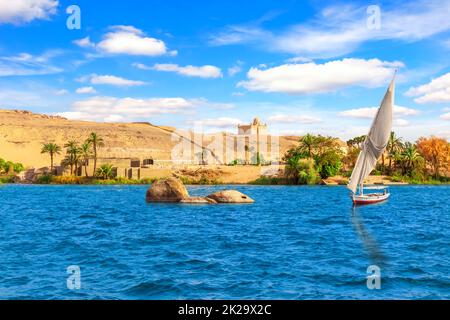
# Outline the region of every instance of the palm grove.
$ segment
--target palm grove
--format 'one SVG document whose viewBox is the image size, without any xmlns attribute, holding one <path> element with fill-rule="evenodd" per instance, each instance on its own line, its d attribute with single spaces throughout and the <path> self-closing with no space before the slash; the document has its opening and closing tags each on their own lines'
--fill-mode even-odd
<svg viewBox="0 0 450 320">
<path fill-rule="evenodd" d="M 85 177 L 89 178 L 88 166 L 89 160 L 93 158 L 93 167 L 92 176 L 107 179 L 113 177 L 113 170 L 112 165 L 106 164 L 102 165 L 97 169 L 98 152 L 100 148 L 104 146 L 104 142 L 102 138 L 98 136 L 95 132 L 92 132 L 85 141 L 81 144 L 74 140 L 71 140 L 64 144 L 65 152 L 65 156 L 61 163 L 62 166 L 66 168 L 70 168 L 70 175 L 78 175 L 79 169 L 84 166 Z M 50 172 L 54 174 L 54 159 L 56 155 L 59 155 L 63 152 L 62 147 L 54 143 L 45 143 L 42 148 L 41 153 L 50 155 Z"/>
<path fill-rule="evenodd" d="M 385 152 L 378 163 L 373 174 L 390 176 L 393 181 L 401 181 L 413 183 L 440 182 L 449 182 L 448 176 L 450 172 L 450 145 L 446 139 L 432 136 L 428 138 L 422 137 L 415 143 L 406 142 L 392 132 Z M 317 184 L 323 179 L 339 175 L 349 177 L 367 136 L 360 136 L 347 141 L 347 147 L 342 147 L 337 138 L 308 134 L 300 138 L 298 146 L 289 150 L 284 157 L 286 164 L 286 177 L 295 184 Z"/>
</svg>

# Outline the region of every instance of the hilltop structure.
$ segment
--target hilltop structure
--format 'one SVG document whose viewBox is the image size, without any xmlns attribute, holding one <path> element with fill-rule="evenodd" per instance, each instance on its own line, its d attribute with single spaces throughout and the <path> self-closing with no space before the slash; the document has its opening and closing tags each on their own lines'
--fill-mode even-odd
<svg viewBox="0 0 450 320">
<path fill-rule="evenodd" d="M 267 124 L 262 124 L 259 118 L 257 116 L 250 125 L 238 125 L 238 135 L 258 135 L 256 136 L 263 135 L 268 135 L 268 129 Z"/>
</svg>

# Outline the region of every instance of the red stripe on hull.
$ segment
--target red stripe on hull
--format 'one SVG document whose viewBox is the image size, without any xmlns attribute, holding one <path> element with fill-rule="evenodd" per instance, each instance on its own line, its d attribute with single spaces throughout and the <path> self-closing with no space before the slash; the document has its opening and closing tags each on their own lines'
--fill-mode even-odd
<svg viewBox="0 0 450 320">
<path fill-rule="evenodd" d="M 354 200 L 353 202 L 356 204 L 369 204 L 382 202 L 388 200 L 387 197 L 386 199 L 374 200 Z"/>
</svg>

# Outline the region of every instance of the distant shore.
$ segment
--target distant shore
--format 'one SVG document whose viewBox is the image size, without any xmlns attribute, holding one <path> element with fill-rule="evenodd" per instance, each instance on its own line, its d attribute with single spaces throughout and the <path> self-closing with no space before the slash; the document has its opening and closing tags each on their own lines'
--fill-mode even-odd
<svg viewBox="0 0 450 320">
<path fill-rule="evenodd" d="M 137 179 L 127 179 L 123 178 L 109 179 L 103 179 L 88 177 L 62 176 L 44 176 L 36 182 L 29 182 L 17 181 L 14 176 L 0 176 L 0 184 L 35 185 L 149 185 L 159 178 Z M 303 186 L 293 183 L 285 178 L 262 177 L 254 181 L 245 183 L 234 181 L 221 182 L 220 180 L 210 180 L 206 178 L 195 179 L 179 176 L 185 185 L 209 185 L 213 186 L 228 185 L 243 185 L 266 186 L 272 186 L 276 185 L 285 186 Z M 413 185 L 450 185 L 450 180 L 445 181 L 433 180 L 417 182 L 399 181 L 388 181 L 384 176 L 382 181 L 379 176 L 370 176 L 367 181 L 367 185 L 381 185 L 390 186 Z M 345 186 L 348 180 L 332 178 L 332 179 L 323 180 L 315 185 L 330 186 Z"/>
</svg>

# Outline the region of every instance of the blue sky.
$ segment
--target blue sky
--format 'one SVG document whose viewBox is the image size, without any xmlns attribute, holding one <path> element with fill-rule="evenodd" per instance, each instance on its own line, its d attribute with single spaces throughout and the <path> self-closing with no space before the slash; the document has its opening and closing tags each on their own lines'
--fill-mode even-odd
<svg viewBox="0 0 450 320">
<path fill-rule="evenodd" d="M 71 119 L 103 121 L 148 121 L 155 124 L 209 131 L 234 131 L 237 123 L 250 122 L 256 115 L 269 124 L 272 133 L 287 134 L 322 133 L 347 139 L 367 132 L 373 115 L 383 96 L 396 68 L 398 72 L 394 130 L 406 139 L 415 141 L 419 136 L 433 134 L 450 138 L 450 1 L 391 1 L 387 2 L 277 1 L 248 0 L 244 1 L 110 1 L 0 0 L 0 108 L 21 109 L 50 114 L 59 114 Z M 81 10 L 81 30 L 68 30 L 66 7 L 76 4 Z"/>
</svg>

